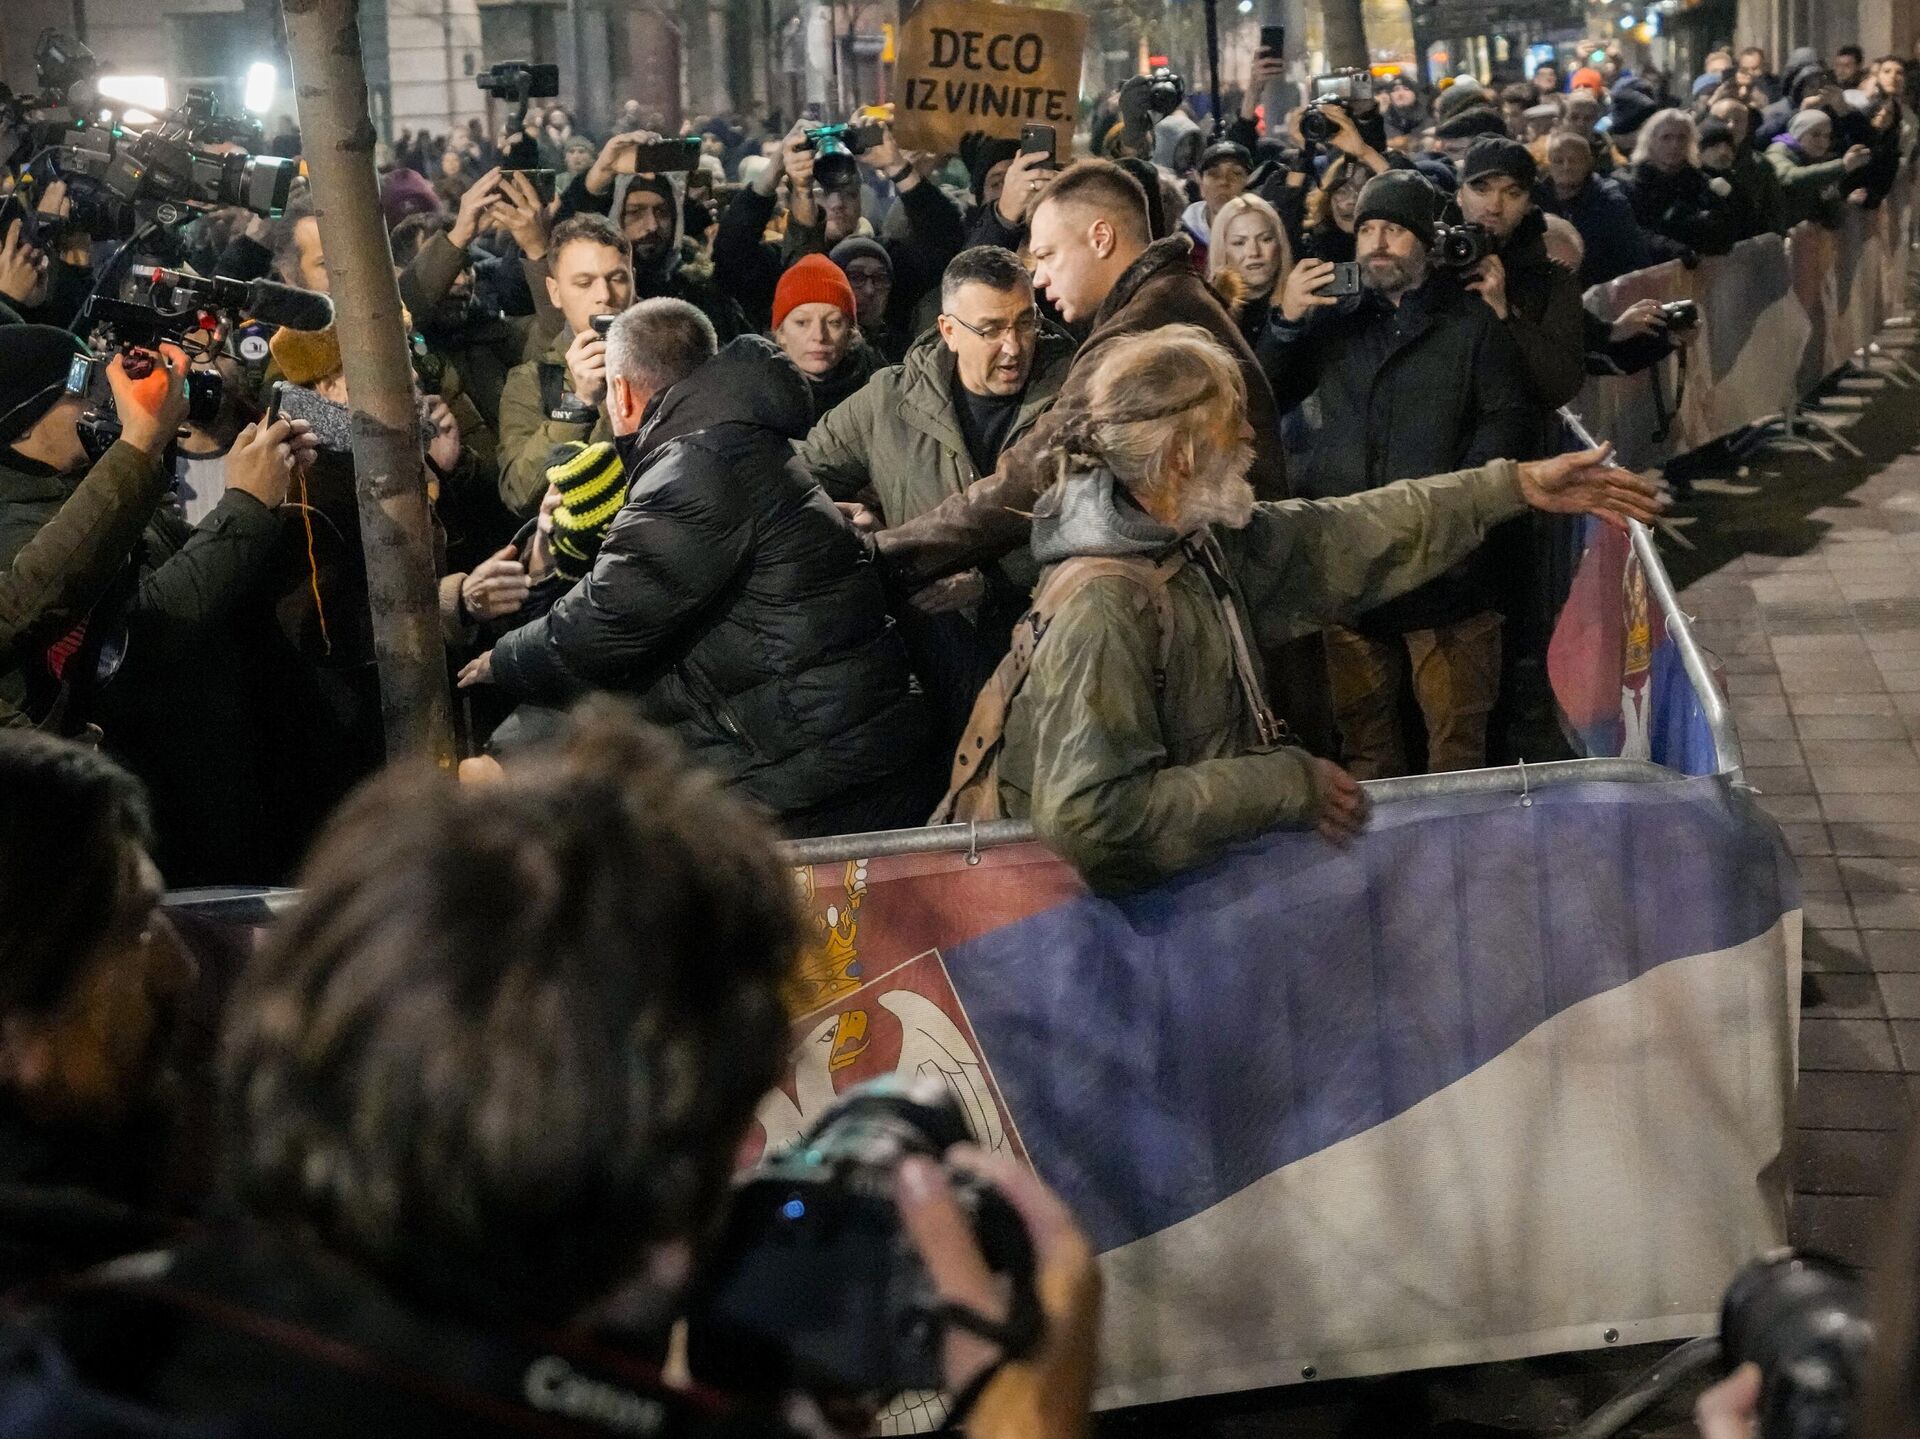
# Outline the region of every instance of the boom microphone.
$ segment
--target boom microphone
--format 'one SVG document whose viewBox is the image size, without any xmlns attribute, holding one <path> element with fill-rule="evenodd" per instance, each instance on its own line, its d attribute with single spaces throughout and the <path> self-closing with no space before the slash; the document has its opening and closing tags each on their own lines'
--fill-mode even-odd
<svg viewBox="0 0 1920 1439">
<path fill-rule="evenodd" d="M 191 272 L 157 267 L 137 272 L 157 285 L 167 286 L 177 294 L 200 297 L 211 306 L 233 310 L 265 323 L 306 332 L 327 329 L 334 321 L 335 309 L 329 296 L 265 279 L 244 282 L 218 276 L 202 276 Z"/>
</svg>

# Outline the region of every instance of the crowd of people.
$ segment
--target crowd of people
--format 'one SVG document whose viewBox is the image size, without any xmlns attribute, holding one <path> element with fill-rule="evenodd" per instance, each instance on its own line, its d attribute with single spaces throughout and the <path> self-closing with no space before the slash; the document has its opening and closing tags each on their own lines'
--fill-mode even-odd
<svg viewBox="0 0 1920 1439">
<path fill-rule="evenodd" d="M 1489 86 L 1467 75 L 1268 114 L 1282 60 L 1261 55 L 1212 140 L 1189 109 L 1156 115 L 1143 76 L 1109 96 L 1076 163 L 976 136 L 956 156 L 909 153 L 887 125 L 856 155 L 797 125 L 701 123 L 691 170 L 642 170 L 662 127 L 631 103 L 603 141 L 551 106 L 519 136 L 401 136 L 379 160 L 393 264 L 409 327 L 448 670 L 460 690 L 463 785 L 385 759 L 341 337 L 214 316 L 172 341 L 95 356 L 80 311 L 111 242 L 62 181 L 9 176 L 35 217 L 0 242 L 0 1130 L 0 1282 L 52 1283 L 39 1324 L 4 1350 L 8 1433 L 157 1433 L 145 1405 L 186 1422 L 239 1414 L 272 1433 L 589 1431 L 703 1434 L 843 1433 L 871 1417 L 782 1405 L 749 1411 L 667 1380 L 670 1329 L 751 1113 L 786 1052 L 781 990 L 800 936 L 773 840 L 1020 816 L 1102 892 L 1154 884 L 1278 824 L 1347 843 L 1368 820 L 1361 780 L 1526 753 L 1542 648 L 1541 530 L 1565 516 L 1652 520 L 1664 496 L 1596 451 L 1562 454 L 1556 413 L 1590 375 L 1648 368 L 1684 342 L 1650 303 L 1604 321 L 1582 303 L 1585 285 L 1883 201 L 1914 141 L 1907 66 L 1844 48 L 1832 58 L 1718 52 L 1684 96 L 1616 62 Z M 904 1164 L 895 1200 L 949 1324 L 945 1373 L 983 1435 L 1077 1435 L 1087 1421 L 1098 1288 L 1086 1239 L 1031 1174 L 959 1154 L 1028 1223 L 1047 1328 L 1038 1352 L 1008 1363 L 1007 1308 L 940 1165 Z M 302 188 L 280 216 L 203 213 L 165 258 L 207 274 L 329 291 L 322 219 Z M 287 881 L 306 895 L 256 958 L 180 942 L 160 885 Z M 160 1243 L 164 1262 L 90 1267 Z M 222 1226 L 198 1227 L 219 1173 Z M 542 165 L 503 163 L 524 138 Z M 299 153 L 290 118 L 270 148 Z"/>
<path fill-rule="evenodd" d="M 976 134 L 954 156 L 906 152 L 883 121 L 857 155 L 800 123 L 695 122 L 672 172 L 640 168 L 661 146 L 657 120 L 629 101 L 604 141 L 582 135 L 564 105 L 536 108 L 516 135 L 404 133 L 377 158 L 392 255 L 412 341 L 447 644 L 467 755 L 508 763 L 588 691 L 626 695 L 797 837 L 915 825 L 954 809 L 984 723 L 1017 754 L 1023 729 L 1003 668 L 1050 557 L 1033 538 L 1102 360 L 1131 336 L 1195 325 L 1232 360 L 1251 432 L 1250 486 L 1259 502 L 1364 497 L 1403 480 L 1548 457 L 1560 446 L 1557 413 L 1591 374 L 1646 369 L 1686 341 L 1651 302 L 1604 322 L 1582 305 L 1583 288 L 1637 267 L 1724 251 L 1744 238 L 1882 203 L 1914 136 L 1906 66 L 1843 49 L 1829 61 L 1799 50 L 1776 78 L 1762 53 L 1717 51 L 1684 97 L 1616 61 L 1491 85 L 1463 73 L 1430 93 L 1409 76 L 1282 112 L 1283 60 L 1260 53 L 1212 139 L 1186 106 L 1162 115 L 1138 76 L 1097 107 L 1080 164 Z M 350 401 L 337 335 L 229 318 L 162 357 L 161 375 L 212 375 L 221 401 L 136 446 L 128 409 L 174 418 L 174 392 L 99 375 L 71 388 L 79 312 L 107 243 L 62 178 L 19 177 L 40 223 L 0 234 L 0 296 L 20 360 L 0 376 L 0 562 L 32 573 L 36 542 L 137 538 L 37 589 L 0 671 L 0 703 L 14 722 L 92 735 L 146 784 L 165 870 L 176 884 L 284 881 L 322 819 L 383 758 L 379 694 L 351 451 L 278 414 L 343 414 Z M 1551 601 L 1538 522 L 1504 525 L 1407 592 L 1312 623 L 1246 612 L 1245 691 L 1263 736 L 1359 779 L 1551 756 L 1558 745 L 1540 663 Z M 321 223 L 301 181 L 281 216 L 213 210 L 174 234 L 175 261 L 207 274 L 328 291 Z M 1022 761 L 989 807 L 1026 816 L 1092 876 L 1101 845 L 1076 832 Z M 110 449 L 81 418 L 111 391 L 124 428 Z M 270 148 L 299 152 L 290 116 Z"/>
</svg>

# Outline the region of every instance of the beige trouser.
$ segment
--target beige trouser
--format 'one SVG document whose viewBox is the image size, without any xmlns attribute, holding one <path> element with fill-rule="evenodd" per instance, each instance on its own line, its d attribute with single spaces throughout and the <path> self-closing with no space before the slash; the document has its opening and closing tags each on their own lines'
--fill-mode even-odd
<svg viewBox="0 0 1920 1439">
<path fill-rule="evenodd" d="M 1328 662 L 1335 714 L 1349 770 L 1356 778 L 1369 779 L 1405 774 L 1408 766 L 1399 715 L 1402 687 L 1409 675 L 1427 731 L 1428 772 L 1475 768 L 1485 764 L 1488 722 L 1499 688 L 1502 618 L 1488 611 L 1449 626 L 1409 632 L 1385 642 L 1337 626 L 1326 631 Z"/>
</svg>

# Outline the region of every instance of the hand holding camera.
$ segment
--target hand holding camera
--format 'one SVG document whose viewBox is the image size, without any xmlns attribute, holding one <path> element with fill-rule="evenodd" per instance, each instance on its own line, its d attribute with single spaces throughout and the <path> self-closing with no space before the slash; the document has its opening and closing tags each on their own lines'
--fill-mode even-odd
<svg viewBox="0 0 1920 1439">
<path fill-rule="evenodd" d="M 1034 204 L 1057 169 L 1057 163 L 1051 155 L 1040 151 L 1028 151 L 1016 155 L 1006 174 L 996 208 L 1003 222 L 1012 228 L 1025 222 Z"/>
<path fill-rule="evenodd" d="M 1503 262 L 1498 255 L 1489 253 L 1481 257 L 1471 269 L 1464 272 L 1464 284 L 1466 289 L 1480 296 L 1500 320 L 1505 321 L 1509 315 L 1509 307 L 1505 285 L 1505 271 Z"/>
<path fill-rule="evenodd" d="M 586 405 L 597 407 L 603 402 L 607 388 L 606 361 L 606 344 L 603 334 L 591 327 L 576 334 L 565 353 L 573 394 Z"/>
<path fill-rule="evenodd" d="M 42 285 L 47 265 L 47 255 L 29 242 L 27 220 L 17 217 L 6 226 L 4 237 L 0 239 L 0 295 L 17 304 L 32 304 L 32 298 Z"/>
<path fill-rule="evenodd" d="M 128 374 L 127 355 L 116 355 L 106 367 L 108 383 L 121 427 L 120 438 L 132 447 L 156 458 L 171 444 L 188 415 L 189 399 L 187 384 L 188 360 L 183 348 L 168 342 L 149 355 L 147 373 L 138 377 Z"/>
</svg>

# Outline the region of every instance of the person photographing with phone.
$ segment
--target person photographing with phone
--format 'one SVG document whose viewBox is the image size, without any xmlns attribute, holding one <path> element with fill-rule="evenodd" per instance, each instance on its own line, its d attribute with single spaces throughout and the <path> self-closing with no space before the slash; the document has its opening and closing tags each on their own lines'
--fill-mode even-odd
<svg viewBox="0 0 1920 1439">
<path fill-rule="evenodd" d="M 1323 423 L 1300 475 L 1301 492 L 1320 498 L 1358 494 L 1398 481 L 1478 466 L 1498 457 L 1528 456 L 1535 450 L 1534 414 L 1516 346 L 1498 317 L 1432 256 L 1442 199 L 1423 176 L 1394 170 L 1367 183 L 1355 214 L 1359 293 L 1343 297 L 1327 293 L 1337 267 L 1323 260 L 1303 259 L 1290 273 L 1260 354 L 1283 411 L 1317 397 Z M 1483 564 L 1476 552 L 1429 582 L 1326 633 L 1335 717 L 1350 770 L 1363 780 L 1405 773 L 1410 763 L 1398 720 L 1400 694 L 1410 680 L 1425 721 L 1428 770 L 1472 769 L 1485 762 L 1487 724 L 1498 689 L 1501 626 Z"/>
</svg>

